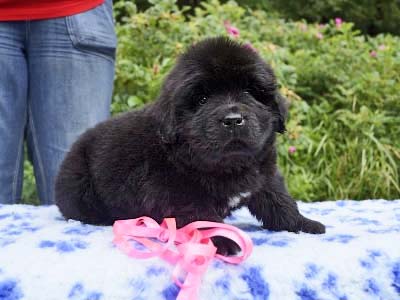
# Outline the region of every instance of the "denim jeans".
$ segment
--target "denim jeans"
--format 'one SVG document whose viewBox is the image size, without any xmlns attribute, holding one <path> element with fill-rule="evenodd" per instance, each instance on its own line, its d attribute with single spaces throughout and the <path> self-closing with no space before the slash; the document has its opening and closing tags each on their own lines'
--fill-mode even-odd
<svg viewBox="0 0 400 300">
<path fill-rule="evenodd" d="M 67 17 L 33 21 L 0 22 L 0 203 L 16 203 L 21 199 L 24 153 L 24 141 L 26 141 L 29 156 L 33 163 L 38 193 L 41 203 L 46 205 L 54 203 L 54 182 L 60 164 L 71 145 L 83 131 L 109 117 L 114 74 L 114 63 L 116 44 L 116 39 L 112 14 L 112 0 L 107 0 L 104 4 L 82 13 Z"/>
</svg>

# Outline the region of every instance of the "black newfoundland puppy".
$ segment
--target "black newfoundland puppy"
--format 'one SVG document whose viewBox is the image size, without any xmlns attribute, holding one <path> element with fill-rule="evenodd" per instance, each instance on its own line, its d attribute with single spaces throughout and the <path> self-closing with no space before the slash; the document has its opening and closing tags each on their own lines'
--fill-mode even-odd
<svg viewBox="0 0 400 300">
<path fill-rule="evenodd" d="M 276 133 L 283 133 L 286 110 L 284 100 L 278 93 L 276 80 L 270 67 L 251 49 L 225 38 L 213 38 L 199 42 L 182 55 L 164 83 L 158 100 L 140 110 L 122 114 L 100 124 L 84 133 L 72 147 L 62 164 L 56 183 L 56 203 L 66 219 L 75 219 L 85 223 L 111 225 L 115 220 L 135 218 L 146 215 L 160 222 L 166 217 L 176 217 L 178 228 L 198 219 L 220 222 L 233 210 L 245 205 L 256 218 L 262 221 L 263 227 L 270 230 L 285 230 L 293 232 L 325 233 L 324 224 L 306 218 L 300 214 L 296 203 L 287 192 L 284 181 L 277 168 Z M 220 253 L 234 253 L 236 244 L 222 238 L 214 240 Z"/>
</svg>

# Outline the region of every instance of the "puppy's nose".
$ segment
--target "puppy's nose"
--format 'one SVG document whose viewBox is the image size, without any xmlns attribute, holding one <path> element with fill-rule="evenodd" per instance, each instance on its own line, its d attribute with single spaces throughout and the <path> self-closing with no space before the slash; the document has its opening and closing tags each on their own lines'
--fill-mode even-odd
<svg viewBox="0 0 400 300">
<path fill-rule="evenodd" d="M 245 121 L 242 114 L 238 113 L 228 113 L 230 114 L 226 115 L 222 121 L 222 125 L 227 128 L 232 128 L 244 125 Z"/>
</svg>

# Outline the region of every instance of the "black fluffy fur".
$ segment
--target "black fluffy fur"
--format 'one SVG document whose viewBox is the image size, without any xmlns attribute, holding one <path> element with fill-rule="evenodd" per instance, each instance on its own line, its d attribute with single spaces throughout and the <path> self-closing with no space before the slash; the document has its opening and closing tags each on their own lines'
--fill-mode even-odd
<svg viewBox="0 0 400 300">
<path fill-rule="evenodd" d="M 196 220 L 206 220 L 220 222 L 234 209 L 246 205 L 254 216 L 262 222 L 264 228 L 271 230 L 285 230 L 293 232 L 324 233 L 326 228 L 321 223 L 305 218 L 300 214 L 295 201 L 289 195 L 276 164 L 277 156 L 275 142 L 276 132 L 283 133 L 286 113 L 285 100 L 279 95 L 273 70 L 253 50 L 225 38 L 206 39 L 193 46 L 179 58 L 176 65 L 164 82 L 159 99 L 140 110 L 126 113 L 110 119 L 85 132 L 72 147 L 62 164 L 56 183 L 56 203 L 65 218 L 79 220 L 85 223 L 111 225 L 115 220 L 135 218 L 146 215 L 160 221 L 166 217 L 175 217 L 179 227 Z M 235 253 L 236 244 L 221 238 L 214 240 L 220 253 Z M 225 118 L 232 114 L 243 118 L 238 125 L 226 126 Z M 243 193 L 237 206 L 229 205 L 229 200 Z"/>
</svg>

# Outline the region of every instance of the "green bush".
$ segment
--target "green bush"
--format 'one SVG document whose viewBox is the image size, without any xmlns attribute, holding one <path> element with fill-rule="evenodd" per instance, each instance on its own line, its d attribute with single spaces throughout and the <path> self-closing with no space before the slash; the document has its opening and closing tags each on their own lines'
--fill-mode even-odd
<svg viewBox="0 0 400 300">
<path fill-rule="evenodd" d="M 119 1 L 115 7 L 115 13 L 120 22 L 117 27 L 119 41 L 114 95 L 112 109 L 114 114 L 139 107 L 157 97 L 162 80 L 174 64 L 175 59 L 189 45 L 206 37 L 226 34 L 224 21 L 228 21 L 240 30 L 239 42 L 250 42 L 273 67 L 279 80 L 281 91 L 290 101 L 290 114 L 287 127 L 289 132 L 279 138 L 279 163 L 284 174 L 290 191 L 295 198 L 310 201 L 333 199 L 400 198 L 400 117 L 400 39 L 389 35 L 379 35 L 374 38 L 363 37 L 349 22 L 337 26 L 332 19 L 326 26 L 301 22 L 288 22 L 272 17 L 262 10 L 253 10 L 241 7 L 232 1 L 222 4 L 216 0 L 205 1 L 195 9 L 193 16 L 187 15 L 185 9 L 180 9 L 173 0 L 151 0 L 153 6 L 141 13 L 131 1 Z"/>
<path fill-rule="evenodd" d="M 26 159 L 24 162 L 24 176 L 23 180 L 24 184 L 23 195 L 22 203 L 25 204 L 34 204 L 38 205 L 39 203 L 35 184 L 35 180 L 33 168 L 32 164 Z"/>
<path fill-rule="evenodd" d="M 295 197 L 309 201 L 325 199 L 351 198 L 355 199 L 376 198 L 399 198 L 400 120 L 400 105 L 398 92 L 400 87 L 400 42 L 398 38 L 387 35 L 380 35 L 375 38 L 364 38 L 348 22 L 338 26 L 332 21 L 324 26 L 299 22 L 286 22 L 268 16 L 265 12 L 245 9 L 232 2 L 221 5 L 218 1 L 207 1 L 195 10 L 194 16 L 185 17 L 184 12 L 178 8 L 173 0 L 163 0 L 144 12 L 136 12 L 134 5 L 129 4 L 131 15 L 118 26 L 119 44 L 116 84 L 113 106 L 114 113 L 137 107 L 156 98 L 162 79 L 173 64 L 177 55 L 192 43 L 205 37 L 226 34 L 223 22 L 228 20 L 241 30 L 240 41 L 252 43 L 263 57 L 274 67 L 285 94 L 291 103 L 288 133 L 280 138 L 280 164 L 287 179 L 290 191 Z M 295 153 L 288 153 L 288 146 L 296 147 Z M 126 7 L 127 3 L 121 2 L 121 6 Z"/>
<path fill-rule="evenodd" d="M 327 1 L 309 0 L 266 0 L 262 1 L 258 0 L 237 0 L 237 3 L 241 6 L 253 9 L 262 9 L 267 11 L 269 15 L 279 15 L 285 18 L 295 20 L 306 20 L 313 23 L 325 23 L 334 18 L 341 18 L 348 22 L 354 23 L 356 28 L 361 30 L 365 34 L 375 35 L 381 33 L 390 33 L 400 35 L 400 28 L 398 25 L 400 22 L 400 2 L 391 0 L 331 0 Z M 207 0 L 177 0 L 178 6 L 191 6 L 190 12 L 193 12 L 193 8 Z M 147 9 L 151 5 L 149 0 L 136 0 L 135 3 L 140 11 Z M 222 4 L 230 0 L 221 0 Z M 122 0 L 116 0 L 117 3 Z"/>
<path fill-rule="evenodd" d="M 349 22 L 353 22 L 356 28 L 360 29 L 363 33 L 373 35 L 380 33 L 384 33 L 400 34 L 400 28 L 398 25 L 400 22 L 400 2 L 391 0 L 330 0 L 326 1 L 312 0 L 268 0 L 264 1 L 250 0 L 238 0 L 240 4 L 269 11 L 276 11 L 283 17 L 295 20 L 305 19 L 309 22 L 325 23 L 332 19 L 339 17 Z"/>
</svg>

